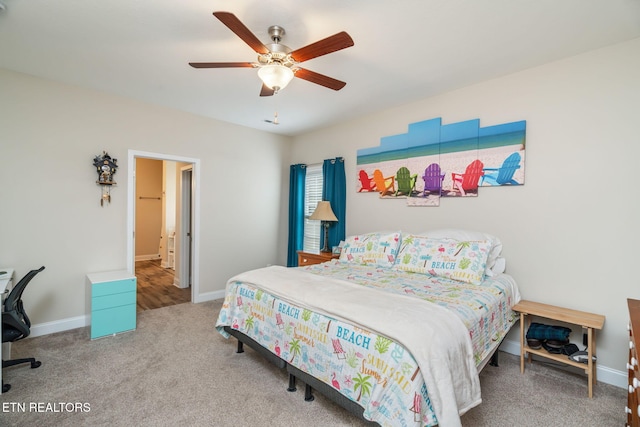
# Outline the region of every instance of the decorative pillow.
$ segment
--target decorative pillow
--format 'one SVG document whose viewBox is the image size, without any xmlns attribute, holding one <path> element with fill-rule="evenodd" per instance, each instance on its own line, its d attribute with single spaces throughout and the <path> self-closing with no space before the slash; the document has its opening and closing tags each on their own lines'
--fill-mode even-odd
<svg viewBox="0 0 640 427">
<path fill-rule="evenodd" d="M 408 235 L 403 237 L 402 243 L 398 255 L 398 259 L 394 267 L 397 270 L 427 274 L 448 278 L 459 281 L 475 284 L 481 283 L 484 278 L 487 260 L 491 246 L 491 242 L 485 240 L 475 241 L 461 241 L 450 239 L 436 239 L 422 236 Z"/>
<path fill-rule="evenodd" d="M 431 237 L 429 238 L 444 239 L 446 238 L 461 241 L 477 241 L 486 240 L 491 243 L 491 247 L 487 261 L 486 275 L 491 276 L 493 273 L 498 274 L 504 272 L 504 265 L 502 265 L 502 271 L 493 270 L 497 259 L 500 256 L 503 246 L 499 238 L 490 234 L 482 232 L 451 228 L 449 229 L 441 229 L 429 231 L 420 235 Z"/>
<path fill-rule="evenodd" d="M 383 267 L 390 267 L 395 263 L 401 236 L 400 232 L 395 232 L 387 234 L 372 233 L 361 235 L 351 236 L 346 239 L 340 255 L 340 261 L 368 265 L 375 265 Z"/>
</svg>

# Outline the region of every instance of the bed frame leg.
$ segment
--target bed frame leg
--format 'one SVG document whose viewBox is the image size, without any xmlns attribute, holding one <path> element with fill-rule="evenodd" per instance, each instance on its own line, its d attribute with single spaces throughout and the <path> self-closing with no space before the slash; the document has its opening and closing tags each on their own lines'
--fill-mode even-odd
<svg viewBox="0 0 640 427">
<path fill-rule="evenodd" d="M 289 384 L 287 390 L 287 391 L 291 392 L 295 392 L 297 390 L 296 385 L 296 378 L 293 374 L 289 374 Z"/>
<path fill-rule="evenodd" d="M 306 384 L 305 387 L 305 396 L 304 400 L 308 402 L 310 402 L 314 400 L 314 397 L 312 393 L 312 388 L 310 385 Z"/>
<path fill-rule="evenodd" d="M 498 355 L 498 351 L 497 349 L 491 357 L 489 365 L 490 364 L 491 366 L 498 367 L 498 359 L 499 359 Z"/>
<path fill-rule="evenodd" d="M 243 346 L 243 342 L 239 340 L 238 341 L 237 349 L 236 353 L 243 353 L 244 351 Z"/>
</svg>

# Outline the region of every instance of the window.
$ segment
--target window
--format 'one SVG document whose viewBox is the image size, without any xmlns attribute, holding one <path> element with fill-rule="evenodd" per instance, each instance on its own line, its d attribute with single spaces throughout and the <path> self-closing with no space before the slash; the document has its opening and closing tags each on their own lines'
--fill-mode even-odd
<svg viewBox="0 0 640 427">
<path fill-rule="evenodd" d="M 317 164 L 313 165 L 308 165 L 306 169 L 305 188 L 305 199 L 304 214 L 305 218 L 304 225 L 304 231 L 303 250 L 306 252 L 318 253 L 320 249 L 321 229 L 321 221 L 307 219 L 314 211 L 319 201 L 322 201 L 323 179 L 323 169 L 322 164 Z"/>
</svg>

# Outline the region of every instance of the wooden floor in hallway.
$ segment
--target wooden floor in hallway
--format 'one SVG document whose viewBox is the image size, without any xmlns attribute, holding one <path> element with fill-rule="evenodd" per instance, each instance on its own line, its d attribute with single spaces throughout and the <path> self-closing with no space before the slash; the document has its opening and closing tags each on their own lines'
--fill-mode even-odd
<svg viewBox="0 0 640 427">
<path fill-rule="evenodd" d="M 161 267 L 160 260 L 146 260 L 135 262 L 135 275 L 137 279 L 137 312 L 179 304 L 191 301 L 191 288 L 179 288 L 173 285 L 175 270 Z"/>
</svg>

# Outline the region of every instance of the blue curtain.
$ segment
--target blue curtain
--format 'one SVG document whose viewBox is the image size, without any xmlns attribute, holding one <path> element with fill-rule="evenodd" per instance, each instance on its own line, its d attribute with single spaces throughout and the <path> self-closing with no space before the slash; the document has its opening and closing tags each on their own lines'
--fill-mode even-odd
<svg viewBox="0 0 640 427">
<path fill-rule="evenodd" d="M 289 207 L 289 232 L 287 262 L 287 267 L 294 267 L 298 266 L 298 260 L 297 251 L 303 249 L 304 229 L 304 213 L 305 191 L 306 165 L 302 164 L 290 165 Z"/>
<path fill-rule="evenodd" d="M 344 158 L 338 156 L 337 158 L 324 160 L 323 165 L 323 195 L 322 199 L 330 202 L 331 208 L 338 219 L 338 223 L 331 223 L 328 235 L 329 239 L 328 246 L 330 249 L 334 246 L 338 245 L 340 241 L 345 239 L 346 205 L 346 180 L 344 164 Z M 321 235 L 320 247 L 324 246 L 324 231 Z"/>
</svg>

